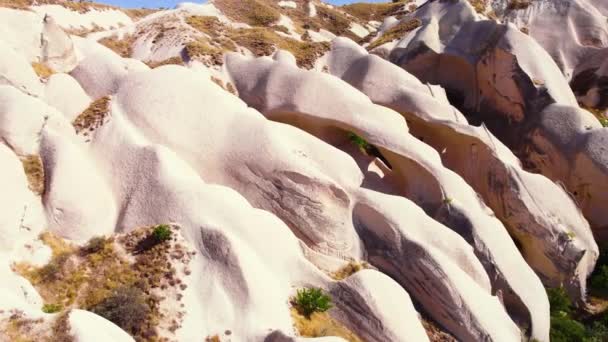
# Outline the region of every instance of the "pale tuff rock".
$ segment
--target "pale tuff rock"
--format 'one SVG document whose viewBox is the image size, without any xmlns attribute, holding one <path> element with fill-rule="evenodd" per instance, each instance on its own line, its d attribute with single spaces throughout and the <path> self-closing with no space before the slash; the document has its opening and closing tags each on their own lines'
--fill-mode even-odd
<svg viewBox="0 0 608 342">
<path fill-rule="evenodd" d="M 563 72 L 567 79 L 572 79 L 574 70 L 599 48 L 608 47 L 608 24 L 606 20 L 606 4 L 602 1 L 576 0 L 539 0 L 531 1 L 525 9 L 509 9 L 509 0 L 493 0 L 490 7 L 503 21 L 513 23 L 534 38 L 551 56 Z M 604 6 L 604 13 L 601 13 L 601 6 Z"/>
<path fill-rule="evenodd" d="M 114 225 L 116 208 L 109 190 L 97 172 L 95 165 L 91 162 L 75 139 L 75 135 L 71 136 L 61 135 L 49 128 L 42 131 L 40 153 L 43 159 L 46 187 L 43 199 L 48 221 L 48 229 L 60 236 L 71 240 L 84 242 L 96 236 L 112 234 Z"/>
<path fill-rule="evenodd" d="M 591 271 L 599 252 L 588 225 L 574 202 L 560 187 L 543 177 L 522 170 L 519 162 L 509 150 L 485 128 L 470 126 L 462 114 L 450 105 L 441 89 L 423 84 L 405 71 L 378 57 L 370 54 L 352 41 L 342 38 L 334 41 L 330 61 L 330 72 L 348 82 L 369 96 L 372 101 L 400 112 L 408 120 L 412 133 L 438 150 L 445 165 L 461 175 L 483 198 L 522 246 L 524 256 L 545 283 L 552 286 L 565 285 L 576 300 L 583 301 L 585 294 L 585 282 Z"/>
<path fill-rule="evenodd" d="M 136 127 L 140 127 L 145 136 L 153 141 L 170 147 L 185 160 L 192 164 L 195 170 L 207 181 L 226 185 L 238 190 L 255 206 L 273 212 L 291 226 L 299 237 L 311 245 L 332 254 L 348 256 L 358 256 L 358 242 L 354 234 L 349 211 L 352 202 L 347 189 L 359 186 L 362 177 L 352 159 L 320 141 L 297 129 L 266 121 L 262 115 L 251 109 L 202 75 L 196 75 L 181 67 L 165 66 L 146 73 L 135 74 L 123 83 L 117 97 L 121 108 Z M 249 144 L 217 143 L 221 141 L 229 141 L 227 135 L 253 139 Z M 261 164 L 257 155 L 260 150 L 273 157 Z M 180 86 L 167 89 L 164 85 L 170 79 Z M 183 133 L 177 136 L 165 128 L 170 125 Z M 192 115 L 193 108 L 201 108 L 200 115 Z M 149 101 L 150 98 L 167 100 L 161 102 Z"/>
<path fill-rule="evenodd" d="M 0 145 L 0 160 L 2 167 L 0 170 L 0 185 L 3 190 L 0 196 L 0 205 L 3 209 L 0 213 L 0 254 L 11 250 L 15 242 L 20 240 L 24 234 L 21 222 L 29 200 L 29 192 L 27 188 L 27 181 L 21 163 L 15 154 L 4 145 Z"/>
<path fill-rule="evenodd" d="M 79 39 L 75 39 L 76 46 L 81 56 L 81 60 L 76 68 L 69 74 L 77 80 L 88 95 L 93 99 L 98 99 L 102 97 L 116 93 L 119 85 L 123 78 L 131 72 L 133 72 L 149 69 L 146 65 L 140 62 L 122 58 L 107 48 L 91 40 Z"/>
<path fill-rule="evenodd" d="M 8 85 L 28 95 L 31 95 L 36 97 L 41 96 L 43 89 L 38 77 L 24 56 L 20 54 L 2 40 L 0 40 L 0 51 L 3 51 L 0 55 L 0 85 Z"/>
<path fill-rule="evenodd" d="M 533 39 L 512 25 L 504 25 L 491 21 L 479 20 L 470 5 L 464 1 L 451 2 L 443 1 L 432 1 L 411 15 L 423 22 L 423 26 L 407 35 L 391 50 L 389 59 L 402 67 L 424 82 L 442 85 L 450 95 L 453 104 L 461 108 L 476 120 L 485 122 L 492 132 L 518 154 L 527 169 L 542 173 L 553 180 L 563 183 L 569 191 L 574 194 L 591 226 L 599 234 L 603 234 L 603 228 L 608 225 L 608 219 L 600 214 L 605 202 L 604 185 L 607 181 L 606 165 L 591 148 L 580 144 L 561 150 L 554 147 L 562 138 L 548 132 L 559 129 L 561 137 L 573 137 L 574 141 L 585 141 L 589 135 L 603 135 L 605 131 L 596 131 L 601 126 L 597 120 L 593 121 L 591 115 L 578 107 L 575 96 L 548 53 Z M 547 121 L 549 116 L 557 115 L 555 108 L 575 120 L 583 120 L 588 123 L 582 128 L 551 120 Z M 573 171 L 567 173 L 553 172 L 567 166 Z M 589 189 L 580 189 L 582 184 L 589 184 Z M 592 171 L 587 171 L 583 164 L 590 166 Z"/>
<path fill-rule="evenodd" d="M 121 9 L 86 8 L 80 13 L 60 5 L 33 6 L 26 10 L 0 9 L 0 279 L 0 335 L 25 322 L 27 337 L 38 340 L 57 329 L 78 341 L 134 341 L 131 336 L 106 319 L 78 308 L 48 315 L 41 310 L 46 289 L 17 275 L 28 264 L 39 268 L 54 260 L 58 251 L 37 238 L 45 229 L 78 244 L 98 235 L 114 237 L 163 224 L 180 228 L 179 242 L 188 247 L 190 264 L 170 263 L 179 283 L 153 293 L 163 297 L 157 335 L 178 341 L 341 342 L 345 341 L 422 342 L 436 338 L 428 321 L 462 341 L 549 341 L 550 309 L 544 287 L 563 286 L 580 307 L 586 303 L 587 281 L 599 253 L 594 239 L 608 233 L 608 156 L 608 132 L 577 100 L 598 115 L 606 106 L 608 6 L 603 0 L 537 0 L 514 7 L 510 1 L 420 0 L 408 3 L 397 13 L 383 12 L 367 23 L 321 1 L 250 0 L 277 15 L 267 27 L 243 23 L 218 0 L 207 3 L 185 3 L 131 20 Z M 332 298 L 333 309 L 318 315 L 339 328 L 338 336 L 308 338 L 293 304 L 297 289 L 319 287 Z M 198 15 L 234 35 L 239 28 L 255 32 L 250 43 L 271 56 L 254 59 L 242 46 L 230 47 L 234 36 L 188 25 L 187 19 Z M 184 46 L 195 39 L 207 42 L 229 39 L 213 46 L 219 64 L 209 67 L 184 57 Z M 298 41 L 294 54 L 276 49 L 277 42 L 267 42 L 266 33 Z M 334 42 L 316 45 L 308 71 L 296 67 L 311 42 Z M 333 34 L 338 31 L 350 37 L 362 37 L 362 46 Z"/>
<path fill-rule="evenodd" d="M 294 1 L 279 1 L 278 4 L 281 7 L 286 8 L 290 8 L 295 9 L 298 7 L 296 2 Z"/>
<path fill-rule="evenodd" d="M 23 156 L 39 154 L 39 147 L 42 131 L 45 127 L 49 127 L 67 134 L 74 129 L 61 113 L 40 100 L 30 96 L 25 95 L 16 88 L 8 86 L 0 86 L 0 140 L 18 155 Z"/>
<path fill-rule="evenodd" d="M 341 282 L 334 284 L 330 292 L 337 303 L 337 317 L 344 316 L 343 322 L 366 341 L 428 341 L 428 338 L 419 320 L 418 313 L 413 309 L 413 305 L 409 296 L 401 287 L 387 276 L 374 270 L 363 270 Z M 369 313 L 380 313 L 382 316 L 370 316 Z"/>
<path fill-rule="evenodd" d="M 49 15 L 53 17 L 62 28 L 67 29 L 110 29 L 128 25 L 133 23 L 132 19 L 121 10 L 108 8 L 104 9 L 89 9 L 83 12 L 78 12 L 60 5 L 41 5 L 39 6 L 32 6 L 30 10 L 42 17 Z"/>
<path fill-rule="evenodd" d="M 544 295 L 544 290 L 538 278 L 525 263 L 502 225 L 461 178 L 443 167 L 436 152 L 410 135 L 404 120 L 398 113 L 372 104 L 369 99 L 345 83 L 322 73 L 303 71 L 292 66 L 262 58 L 252 60 L 232 54 L 227 57 L 227 67 L 231 74 L 240 97 L 250 105 L 264 113 L 270 119 L 291 124 L 307 131 L 338 147 L 347 145 L 347 132 L 354 132 L 375 146 L 393 168 L 392 172 L 398 183 L 392 190 L 395 194 L 404 195 L 420 206 L 434 218 L 461 234 L 474 246 L 479 257 L 494 281 L 495 290 L 510 298 L 506 300 L 515 316 L 524 321 L 534 320 L 533 326 L 538 326 L 538 336 L 544 339 L 548 331 L 548 304 Z M 263 98 L 255 96 L 254 90 L 263 92 L 267 95 Z M 313 103 L 306 100 L 313 93 L 317 101 Z M 417 182 L 407 182 L 412 177 L 416 177 Z"/>
<path fill-rule="evenodd" d="M 41 35 L 41 61 L 47 64 L 54 72 L 69 72 L 76 66 L 78 62 L 76 54 L 74 50 L 74 45 L 70 37 L 59 27 L 51 16 L 46 15 L 43 20 L 44 23 Z"/>
<path fill-rule="evenodd" d="M 70 123 L 87 108 L 91 102 L 91 100 L 76 80 L 68 74 L 59 73 L 51 75 L 44 85 L 44 101 L 51 106 L 55 108 L 63 114 Z"/>
<path fill-rule="evenodd" d="M 41 16 L 29 11 L 22 11 L 5 8 L 0 8 L 0 34 L 1 40 L 18 53 L 23 56 L 17 60 L 12 61 L 15 63 L 30 63 L 38 60 L 40 56 L 41 40 L 41 34 L 43 27 L 43 19 L 44 15 Z M 4 55 L 6 48 L 2 46 L 1 51 L 3 51 L 2 55 Z M 2 65 L 6 65 L 4 62 Z"/>
<path fill-rule="evenodd" d="M 570 84 L 578 99 L 581 103 L 590 108 L 604 109 L 608 108 L 608 47 L 596 51 L 588 56 L 583 62 L 579 64 L 575 70 Z"/>
</svg>

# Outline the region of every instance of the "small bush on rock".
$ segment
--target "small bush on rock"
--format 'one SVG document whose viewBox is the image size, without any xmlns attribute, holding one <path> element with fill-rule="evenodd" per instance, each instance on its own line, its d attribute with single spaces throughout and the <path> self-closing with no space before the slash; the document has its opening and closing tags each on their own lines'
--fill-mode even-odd
<svg viewBox="0 0 608 342">
<path fill-rule="evenodd" d="M 82 247 L 82 252 L 85 254 L 91 254 L 100 252 L 105 248 L 106 242 L 106 238 L 104 237 L 93 237 L 88 241 L 86 245 Z"/>
<path fill-rule="evenodd" d="M 551 288 L 547 289 L 547 293 L 550 305 L 550 311 L 552 316 L 561 316 L 570 314 L 572 304 L 564 289 L 561 287 L 559 288 Z"/>
<path fill-rule="evenodd" d="M 144 324 L 151 310 L 146 301 L 146 294 L 138 288 L 133 286 L 124 286 L 116 289 L 106 298 L 89 310 L 107 319 L 127 331 L 133 333 L 139 331 Z"/>
<path fill-rule="evenodd" d="M 155 227 L 152 233 L 152 235 L 154 239 L 157 243 L 162 243 L 162 242 L 170 240 L 172 236 L 172 234 L 171 230 L 169 226 L 162 224 L 164 225 L 159 225 Z"/>
<path fill-rule="evenodd" d="M 570 318 L 566 315 L 562 316 L 551 316 L 551 327 L 550 338 L 552 342 L 587 342 L 587 337 L 586 330 L 583 324 Z"/>
<path fill-rule="evenodd" d="M 43 304 L 42 311 L 45 313 L 56 313 L 62 310 L 62 306 L 58 304 L 45 304 L 44 306 Z"/>
<path fill-rule="evenodd" d="M 308 288 L 304 289 L 298 290 L 296 295 L 293 301 L 294 305 L 298 312 L 308 318 L 315 312 L 324 312 L 328 310 L 332 307 L 331 302 L 331 298 L 327 295 L 319 288 Z"/>
</svg>

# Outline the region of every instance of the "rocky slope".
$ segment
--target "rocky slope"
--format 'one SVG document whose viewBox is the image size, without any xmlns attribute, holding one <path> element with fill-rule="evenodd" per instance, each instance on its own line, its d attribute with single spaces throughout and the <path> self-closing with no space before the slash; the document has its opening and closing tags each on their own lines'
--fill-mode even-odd
<svg viewBox="0 0 608 342">
<path fill-rule="evenodd" d="M 90 3 L 0 0 L 0 185 L 0 275 L 0 340 L 5 341 L 517 341 L 575 341 L 571 331 L 581 328 L 587 341 L 601 340 L 608 282 L 608 267 L 600 256 L 608 236 L 608 92 L 608 7 L 600 0 L 438 0 L 332 6 L 319 1 L 213 0 L 203 4 L 183 3 L 174 9 L 128 10 Z M 332 303 L 327 311 L 318 298 L 313 313 L 307 311 L 302 294 L 317 289 Z"/>
</svg>

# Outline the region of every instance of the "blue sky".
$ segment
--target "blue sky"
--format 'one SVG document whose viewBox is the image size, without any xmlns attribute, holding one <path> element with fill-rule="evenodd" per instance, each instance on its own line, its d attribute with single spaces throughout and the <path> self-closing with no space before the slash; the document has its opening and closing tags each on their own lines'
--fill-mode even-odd
<svg viewBox="0 0 608 342">
<path fill-rule="evenodd" d="M 150 7 L 158 8 L 159 7 L 166 7 L 170 8 L 174 7 L 177 3 L 182 2 L 186 0 L 96 0 L 99 2 L 118 6 L 131 8 Z M 325 0 L 326 2 L 338 5 L 355 2 L 386 2 L 389 0 L 357 0 L 359 1 L 351 0 Z M 203 1 L 197 0 L 187 0 L 193 2 L 201 2 Z"/>
</svg>

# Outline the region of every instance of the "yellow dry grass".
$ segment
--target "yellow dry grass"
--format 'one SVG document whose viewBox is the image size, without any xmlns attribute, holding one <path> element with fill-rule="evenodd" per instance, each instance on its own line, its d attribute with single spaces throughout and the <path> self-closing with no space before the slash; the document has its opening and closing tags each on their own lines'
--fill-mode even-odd
<svg viewBox="0 0 608 342">
<path fill-rule="evenodd" d="M 352 261 L 337 271 L 334 272 L 330 275 L 336 280 L 341 280 L 345 279 L 354 274 L 364 269 L 369 269 L 370 265 L 365 262 L 358 262 Z"/>
<path fill-rule="evenodd" d="M 395 3 L 355 3 L 343 6 L 340 8 L 347 13 L 364 21 L 373 21 L 371 20 L 382 21 L 386 16 L 396 15 L 400 13 L 405 5 L 411 1 L 409 0 L 403 0 Z"/>
<path fill-rule="evenodd" d="M 372 50 L 375 48 L 398 39 L 401 39 L 407 33 L 421 26 L 422 23 L 418 18 L 402 22 L 396 25 L 387 31 L 381 36 L 370 44 L 367 48 L 368 50 Z"/>
<path fill-rule="evenodd" d="M 306 337 L 321 337 L 332 336 L 341 337 L 350 342 L 362 342 L 362 340 L 352 332 L 333 318 L 326 312 L 320 313 L 316 312 L 311 315 L 309 319 L 302 315 L 293 307 L 291 310 L 291 315 L 296 329 L 301 336 Z"/>
<path fill-rule="evenodd" d="M 80 134 L 80 133 L 89 134 L 85 131 L 93 131 L 102 125 L 105 118 L 108 114 L 110 109 L 110 97 L 106 96 L 97 100 L 90 104 L 88 108 L 82 113 L 73 121 L 73 125 L 77 133 Z"/>
<path fill-rule="evenodd" d="M 127 58 L 131 57 L 132 51 L 132 45 L 134 41 L 134 37 L 130 36 L 126 36 L 120 39 L 114 36 L 110 36 L 112 37 L 107 37 L 99 40 L 98 42 L 112 50 L 122 57 Z"/>
<path fill-rule="evenodd" d="M 54 72 L 50 67 L 43 63 L 35 62 L 34 61 L 31 65 L 33 69 L 38 76 L 42 78 L 47 78 L 51 76 Z"/>
<path fill-rule="evenodd" d="M 38 195 L 40 195 L 44 192 L 45 180 L 43 164 L 40 156 L 36 155 L 28 155 L 20 158 L 27 178 L 29 187 L 31 191 Z"/>
</svg>

